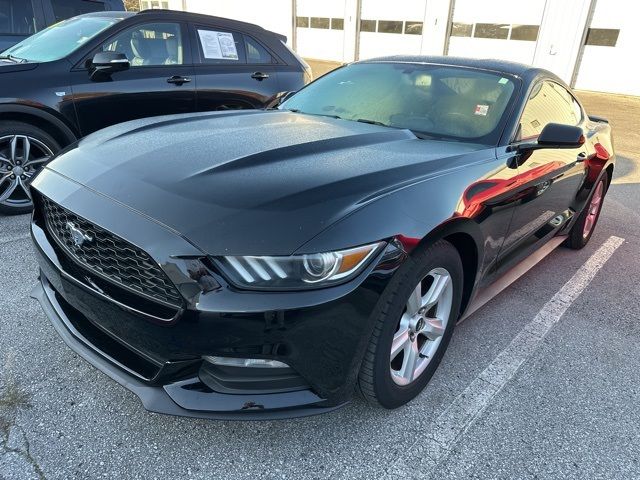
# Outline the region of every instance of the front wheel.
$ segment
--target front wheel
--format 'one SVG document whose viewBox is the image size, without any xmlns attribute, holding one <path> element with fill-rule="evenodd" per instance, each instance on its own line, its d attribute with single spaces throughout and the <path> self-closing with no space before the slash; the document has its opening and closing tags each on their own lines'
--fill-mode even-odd
<svg viewBox="0 0 640 480">
<path fill-rule="evenodd" d="M 438 366 L 448 345 L 460 310 L 463 282 L 463 270 L 461 260 L 456 249 L 447 241 L 438 241 L 432 245 L 415 252 L 400 269 L 383 294 L 380 303 L 381 307 L 376 315 L 374 330 L 360 371 L 358 383 L 361 393 L 369 403 L 391 409 L 403 405 L 413 399 L 425 388 Z"/>
<path fill-rule="evenodd" d="M 50 161 L 54 154 L 60 150 L 60 146 L 49 134 L 38 128 L 25 123 L 2 121 L 0 125 L 0 212 L 7 214 L 18 214 L 30 212 L 33 206 L 28 186 L 35 175 Z"/>
</svg>

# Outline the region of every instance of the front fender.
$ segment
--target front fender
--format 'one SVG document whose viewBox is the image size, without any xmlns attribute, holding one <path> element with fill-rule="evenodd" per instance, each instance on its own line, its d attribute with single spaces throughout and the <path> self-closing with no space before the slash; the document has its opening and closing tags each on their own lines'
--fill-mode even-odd
<svg viewBox="0 0 640 480">
<path fill-rule="evenodd" d="M 63 116 L 43 105 L 34 106 L 28 105 L 17 99 L 0 99 L 0 119 L 4 116 L 11 114 L 19 114 L 22 116 L 29 116 L 34 117 L 49 124 L 58 130 L 62 136 L 66 139 L 67 143 L 75 142 L 80 136 L 73 126 L 66 121 Z"/>
</svg>

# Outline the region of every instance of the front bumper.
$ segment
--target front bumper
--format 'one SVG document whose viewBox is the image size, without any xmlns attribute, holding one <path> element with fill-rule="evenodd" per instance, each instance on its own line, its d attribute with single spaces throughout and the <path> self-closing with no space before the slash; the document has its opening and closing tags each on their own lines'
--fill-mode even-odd
<svg viewBox="0 0 640 480">
<path fill-rule="evenodd" d="M 162 251 L 193 251 L 194 247 L 173 232 L 120 205 L 59 177 L 53 183 L 40 176 L 34 184 L 37 193 L 53 198 L 67 208 L 137 245 L 145 245 L 140 235 L 153 236 L 152 255 L 176 284 L 185 298 L 185 305 L 171 322 L 158 322 L 92 288 L 91 272 L 72 270 L 48 233 L 36 210 L 31 230 L 40 271 L 40 281 L 33 292 L 64 341 L 87 361 L 138 396 L 147 410 L 167 414 L 217 419 L 258 419 L 295 417 L 322 413 L 342 406 L 351 398 L 359 369 L 373 327 L 371 313 L 397 265 L 387 262 L 381 266 L 375 262 L 363 275 L 348 285 L 317 291 L 276 294 L 237 291 L 225 283 L 215 292 L 193 294 L 193 284 L 185 280 L 180 284 L 182 268 L 177 260 L 168 261 Z M 263 381 L 260 389 L 219 388 L 208 380 L 205 356 L 273 359 L 289 364 L 296 380 L 294 388 L 280 388 Z"/>
<path fill-rule="evenodd" d="M 344 405 L 322 406 L 323 400 L 312 392 L 307 390 L 277 394 L 253 395 L 231 395 L 214 392 L 202 387 L 199 377 L 193 377 L 163 386 L 151 385 L 141 380 L 129 372 L 127 367 L 99 350 L 74 327 L 74 323 L 65 313 L 61 305 L 56 299 L 56 293 L 46 278 L 41 274 L 40 282 L 34 287 L 31 296 L 39 301 L 45 313 L 52 322 L 57 332 L 69 347 L 93 366 L 138 396 L 147 411 L 171 415 L 224 420 L 261 420 L 287 418 L 314 415 L 330 411 Z"/>
</svg>

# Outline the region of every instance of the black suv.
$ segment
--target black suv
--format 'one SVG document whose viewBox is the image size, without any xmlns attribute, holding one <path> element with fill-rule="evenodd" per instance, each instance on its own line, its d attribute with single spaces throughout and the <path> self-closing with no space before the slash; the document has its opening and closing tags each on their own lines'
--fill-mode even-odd
<svg viewBox="0 0 640 480">
<path fill-rule="evenodd" d="M 125 11 L 123 0 L 0 0 L 0 52 L 12 46 L 33 34 L 53 24 L 78 15 L 94 12 L 105 11 Z"/>
<path fill-rule="evenodd" d="M 0 213 L 25 213 L 32 207 L 27 185 L 40 168 L 59 150 L 91 132 L 121 122 L 150 116 L 218 110 L 263 108 L 277 102 L 282 93 L 297 90 L 311 80 L 309 66 L 285 45 L 286 38 L 255 25 L 232 20 L 190 13 L 164 10 L 149 10 L 138 13 L 116 12 L 91 13 L 70 19 L 43 30 L 6 51 L 0 57 Z"/>
</svg>

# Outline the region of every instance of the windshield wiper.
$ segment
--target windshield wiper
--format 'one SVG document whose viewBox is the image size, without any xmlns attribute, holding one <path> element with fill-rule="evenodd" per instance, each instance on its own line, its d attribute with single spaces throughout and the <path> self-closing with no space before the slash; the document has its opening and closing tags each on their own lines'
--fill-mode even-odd
<svg viewBox="0 0 640 480">
<path fill-rule="evenodd" d="M 389 127 L 390 126 L 386 124 L 378 121 L 366 119 L 358 119 L 355 121 L 362 123 L 370 124 L 375 125 L 387 127 Z"/>
<path fill-rule="evenodd" d="M 440 135 L 433 134 L 425 132 L 414 130 L 410 130 L 417 138 L 422 139 L 429 139 L 447 141 L 451 141 L 460 142 L 460 140 L 453 137 L 449 138 L 446 138 Z"/>
<path fill-rule="evenodd" d="M 25 59 L 13 56 L 14 55 L 8 54 L 10 55 L 0 55 L 0 60 L 9 60 L 14 62 L 15 63 L 23 63 L 27 62 L 27 59 Z"/>
<path fill-rule="evenodd" d="M 337 119 L 343 118 L 337 115 L 329 114 L 313 113 L 300 111 L 299 109 L 285 109 L 287 110 L 294 113 L 300 113 L 310 115 L 319 116 Z"/>
</svg>

